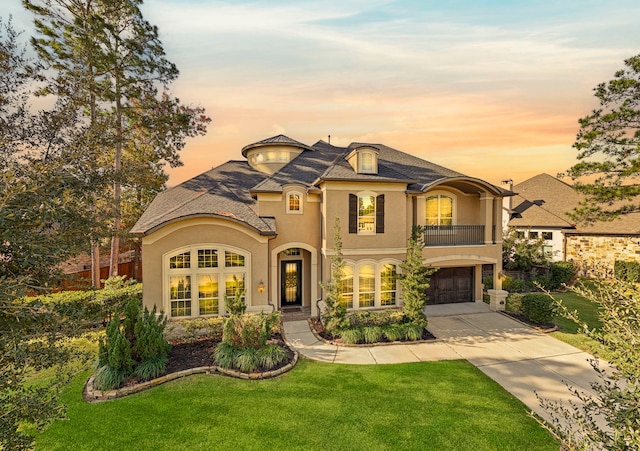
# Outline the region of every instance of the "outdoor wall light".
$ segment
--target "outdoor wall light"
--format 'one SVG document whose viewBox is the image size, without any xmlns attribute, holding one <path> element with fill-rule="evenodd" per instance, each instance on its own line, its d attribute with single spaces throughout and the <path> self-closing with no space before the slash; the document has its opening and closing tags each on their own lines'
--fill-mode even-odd
<svg viewBox="0 0 640 451">
<path fill-rule="evenodd" d="M 257 287 L 257 289 L 258 293 L 262 294 L 263 293 L 265 289 L 265 285 L 264 285 L 263 281 L 260 281 Z"/>
</svg>

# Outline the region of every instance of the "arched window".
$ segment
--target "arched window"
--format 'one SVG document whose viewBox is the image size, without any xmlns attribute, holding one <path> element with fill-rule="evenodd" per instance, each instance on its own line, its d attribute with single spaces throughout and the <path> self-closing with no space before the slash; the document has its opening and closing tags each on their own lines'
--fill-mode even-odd
<svg viewBox="0 0 640 451">
<path fill-rule="evenodd" d="M 289 214 L 302 214 L 303 203 L 302 201 L 303 197 L 301 192 L 293 191 L 287 194 L 286 201 L 286 212 Z"/>
<path fill-rule="evenodd" d="M 439 226 L 449 226 L 454 224 L 454 198 L 451 196 L 443 194 L 436 194 L 426 197 L 426 225 Z"/>
<path fill-rule="evenodd" d="M 166 288 L 166 294 L 165 307 L 170 318 L 206 316 L 224 313 L 224 298 L 236 295 L 237 290 L 243 291 L 247 283 L 248 255 L 240 250 L 226 246 L 212 245 L 199 245 L 168 254 L 165 258 Z"/>
</svg>

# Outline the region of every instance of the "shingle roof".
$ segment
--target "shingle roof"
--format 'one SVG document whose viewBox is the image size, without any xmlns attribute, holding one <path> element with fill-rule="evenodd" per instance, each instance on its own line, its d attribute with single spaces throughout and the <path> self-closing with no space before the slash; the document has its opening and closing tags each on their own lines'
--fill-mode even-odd
<svg viewBox="0 0 640 451">
<path fill-rule="evenodd" d="M 274 222 L 265 218 L 260 218 L 256 211 L 256 201 L 252 199 L 249 193 L 250 188 L 264 179 L 266 175 L 251 168 L 246 161 L 230 161 L 183 183 L 159 194 L 139 219 L 131 231 L 134 234 L 147 234 L 157 227 L 179 219 L 202 216 L 221 217 L 238 221 L 246 224 L 265 235 L 271 235 L 275 233 Z"/>
<path fill-rule="evenodd" d="M 242 155 L 246 157 L 248 151 L 253 148 L 268 145 L 283 145 L 297 147 L 308 150 L 314 150 L 309 146 L 307 145 L 288 137 L 281 134 L 244 146 L 241 151 Z"/>
<path fill-rule="evenodd" d="M 244 223 L 265 235 L 275 234 L 275 220 L 258 216 L 254 194 L 261 192 L 281 192 L 286 185 L 297 184 L 312 190 L 317 184 L 330 180 L 391 182 L 405 183 L 409 191 L 424 191 L 435 183 L 445 180 L 480 183 L 494 192 L 509 195 L 506 191 L 478 179 L 472 178 L 381 144 L 354 143 L 347 147 L 339 147 L 320 141 L 312 146 L 308 146 L 283 135 L 279 135 L 244 147 L 243 154 L 255 147 L 274 145 L 289 145 L 304 149 L 299 155 L 271 176 L 253 169 L 246 161 L 231 161 L 159 194 L 147 209 L 130 232 L 144 235 L 165 224 L 182 218 L 202 216 L 224 217 Z M 357 174 L 344 157 L 354 149 L 362 146 L 375 147 L 378 151 L 378 174 Z"/>
<path fill-rule="evenodd" d="M 570 185 L 552 176 L 542 173 L 512 187 L 517 194 L 512 201 L 512 216 L 508 224 L 515 227 L 546 227 L 567 229 L 565 233 L 588 234 L 640 234 L 640 214 L 624 215 L 613 221 L 595 223 L 590 225 L 578 224 L 568 216 L 579 204 L 585 198 Z"/>
</svg>

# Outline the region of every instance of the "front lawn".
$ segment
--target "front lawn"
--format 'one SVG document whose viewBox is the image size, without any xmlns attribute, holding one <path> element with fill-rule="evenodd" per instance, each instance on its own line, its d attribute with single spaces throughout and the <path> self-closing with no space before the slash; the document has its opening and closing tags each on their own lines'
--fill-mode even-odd
<svg viewBox="0 0 640 451">
<path fill-rule="evenodd" d="M 246 381 L 217 376 L 202 375 L 187 377 L 123 399 L 93 404 L 84 403 L 80 395 L 85 378 L 77 378 L 65 396 L 69 420 L 56 422 L 37 438 L 37 449 L 48 450 L 154 449 L 161 450 L 236 449 L 302 449 L 397 450 L 401 449 L 484 450 L 558 450 L 559 444 L 528 413 L 524 405 L 466 361 L 427 362 L 393 365 L 342 365 L 321 363 L 302 359 L 292 371 L 279 378 L 265 381 Z"/>
<path fill-rule="evenodd" d="M 584 351 L 602 358 L 607 359 L 607 354 L 601 344 L 581 333 L 579 325 L 571 320 L 560 316 L 556 316 L 553 321 L 561 328 L 551 334 L 553 337 L 572 345 Z M 553 293 L 554 298 L 561 301 L 571 311 L 577 310 L 580 319 L 586 323 L 590 329 L 600 330 L 602 324 L 599 317 L 597 304 L 582 297 L 575 293 L 569 291 L 564 293 Z"/>
</svg>

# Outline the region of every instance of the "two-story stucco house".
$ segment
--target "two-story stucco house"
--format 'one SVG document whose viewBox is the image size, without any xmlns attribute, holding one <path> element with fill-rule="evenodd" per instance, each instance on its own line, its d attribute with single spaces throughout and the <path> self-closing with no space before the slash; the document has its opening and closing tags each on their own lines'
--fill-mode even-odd
<svg viewBox="0 0 640 451">
<path fill-rule="evenodd" d="M 407 240 L 414 225 L 426 225 L 423 264 L 441 268 L 432 278 L 429 303 L 477 302 L 482 300 L 482 265 L 493 265 L 494 286 L 499 288 L 501 265 L 501 199 L 511 193 L 482 180 L 467 176 L 380 144 L 353 143 L 347 147 L 337 147 L 321 141 L 311 146 L 280 135 L 244 146 L 241 161 L 230 161 L 159 194 L 132 229 L 142 240 L 144 287 L 144 304 L 150 307 L 155 304 L 173 318 L 188 318 L 225 313 L 225 296 L 231 296 L 238 285 L 246 290 L 245 299 L 248 311 L 277 310 L 292 306 L 301 306 L 315 315 L 318 309 L 317 302 L 323 295 L 321 284 L 329 279 L 331 258 L 334 253 L 334 218 L 340 219 L 342 253 L 346 266 L 342 280 L 343 294 L 351 309 L 383 308 L 402 305 L 402 293 L 398 282 L 399 266 L 406 256 Z"/>
</svg>

